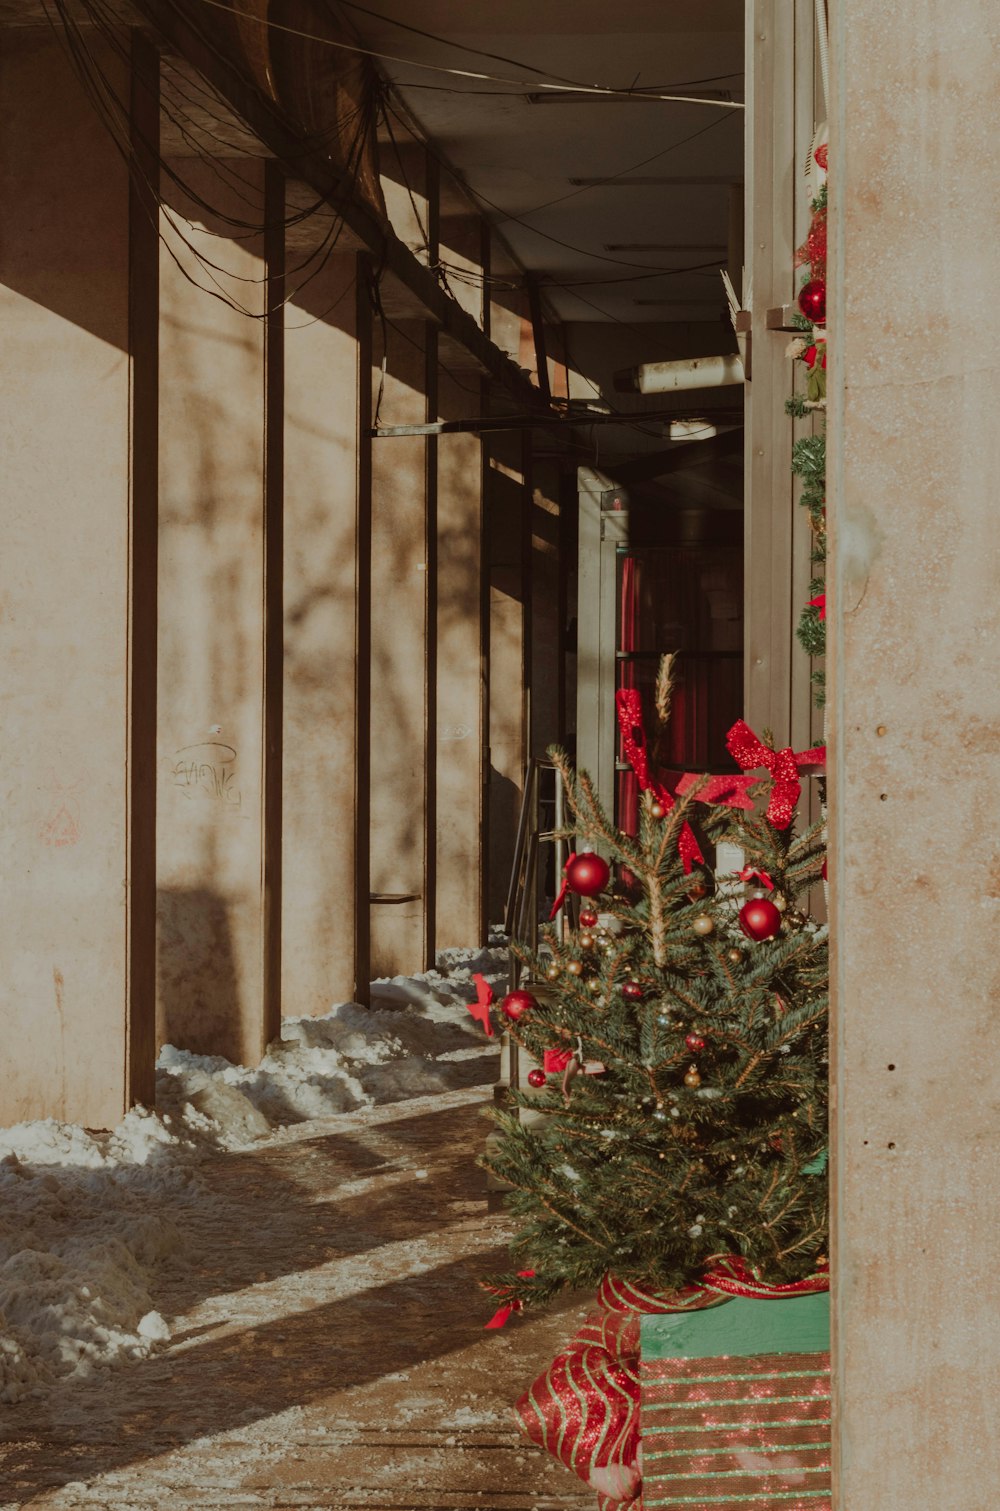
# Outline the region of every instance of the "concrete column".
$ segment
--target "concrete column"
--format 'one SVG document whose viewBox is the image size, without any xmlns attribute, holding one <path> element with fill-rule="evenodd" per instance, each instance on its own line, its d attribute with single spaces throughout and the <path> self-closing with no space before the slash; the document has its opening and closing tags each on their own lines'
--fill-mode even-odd
<svg viewBox="0 0 1000 1511">
<path fill-rule="evenodd" d="M 359 459 L 371 442 L 359 438 L 358 382 L 369 382 L 370 354 L 357 332 L 356 256 L 336 253 L 290 301 L 286 313 L 285 382 L 285 621 L 282 991 L 286 1015 L 319 1014 L 355 994 L 356 720 L 357 697 L 356 618 L 358 599 L 357 547 Z M 367 887 L 362 909 L 367 917 Z"/>
<path fill-rule="evenodd" d="M 4 903 L 0 913 L 0 1012 L 4 1025 L 4 1072 L 0 1080 L 0 1123 L 51 1116 L 99 1127 L 113 1126 L 136 1097 L 151 1102 L 153 1089 L 153 786 L 151 778 L 155 684 L 147 675 L 155 649 L 155 476 L 143 462 L 155 440 L 155 247 L 145 206 L 132 202 L 125 166 L 50 30 L 5 28 L 0 53 L 0 380 L 3 385 L 0 627 L 0 706 L 5 743 L 0 856 Z M 94 39 L 103 66 L 149 140 L 155 141 L 155 75 L 131 81 L 120 59 Z"/>
<path fill-rule="evenodd" d="M 1000 467 L 1000 380 L 991 357 L 1000 335 L 993 291 L 1000 276 L 997 242 L 984 221 L 984 186 L 995 183 L 1000 165 L 992 120 L 998 72 L 982 5 L 935 0 L 888 14 L 875 0 L 846 0 L 832 12 L 829 513 L 831 530 L 830 671 L 834 1080 L 834 1349 L 837 1511 L 984 1511 L 995 1502 L 998 1335 L 992 1214 L 995 1208 L 995 1005 L 999 996 L 1000 857 L 992 802 L 1000 767 L 1000 612 L 996 480 Z"/>
<path fill-rule="evenodd" d="M 179 168 L 184 181 L 219 213 L 210 214 L 165 184 L 171 210 L 192 246 L 224 271 L 205 270 L 168 224 L 164 228 L 180 267 L 165 249 L 161 257 L 160 569 L 159 856 L 158 1037 L 188 1048 L 253 1064 L 280 1026 L 280 1006 L 265 991 L 264 799 L 265 783 L 265 483 L 264 246 L 256 235 L 233 241 L 223 215 L 253 220 L 256 209 L 205 164 L 188 159 Z M 263 166 L 244 159 L 237 165 L 251 199 L 263 204 Z M 184 271 L 209 288 L 220 288 L 248 314 L 191 286 Z"/>
<path fill-rule="evenodd" d="M 371 652 L 371 819 L 372 977 L 422 969 L 424 962 L 425 821 L 425 674 L 427 567 L 425 533 L 426 487 L 426 436 L 376 438 L 372 451 L 372 600 L 378 611 L 373 613 Z M 385 426 L 426 422 L 425 323 L 387 324 L 375 347 L 374 389 L 379 420 Z M 387 358 L 384 374 L 379 367 L 384 338 Z"/>
<path fill-rule="evenodd" d="M 444 434 L 438 442 L 438 576 L 437 883 L 437 948 L 470 946 L 486 940 L 484 786 L 486 665 L 483 604 L 483 443 L 476 434 Z M 478 392 L 469 393 L 468 382 L 440 375 L 440 414 L 445 419 L 463 417 L 479 402 Z"/>
<path fill-rule="evenodd" d="M 490 923 L 501 920 L 508 886 L 529 744 L 528 675 L 530 652 L 530 497 L 522 437 L 516 432 L 490 436 L 488 463 L 484 476 L 489 581 L 489 770 L 488 897 Z"/>
<path fill-rule="evenodd" d="M 801 278 L 794 256 L 808 229 L 809 192 L 801 169 L 812 140 L 815 104 L 813 84 L 814 0 L 750 0 L 747 13 L 746 264 L 753 281 L 752 381 L 744 386 L 746 507 L 745 550 L 745 716 L 757 731 L 770 727 L 779 743 L 805 749 L 822 737 L 822 717 L 814 710 L 809 661 L 793 636 L 802 609 L 809 597 L 811 534 L 808 517 L 798 504 L 799 487 L 790 470 L 794 440 L 813 431 L 815 421 L 791 421 L 783 408 L 800 372 L 785 355 L 790 332 L 769 327 L 767 312 L 793 303 Z"/>
<path fill-rule="evenodd" d="M 562 565 L 560 557 L 561 510 L 559 469 L 554 463 L 535 461 L 532 470 L 531 511 L 531 725 L 530 742 L 532 755 L 544 759 L 547 748 L 564 737 L 565 699 L 563 660 L 563 618 L 566 607 Z"/>
</svg>

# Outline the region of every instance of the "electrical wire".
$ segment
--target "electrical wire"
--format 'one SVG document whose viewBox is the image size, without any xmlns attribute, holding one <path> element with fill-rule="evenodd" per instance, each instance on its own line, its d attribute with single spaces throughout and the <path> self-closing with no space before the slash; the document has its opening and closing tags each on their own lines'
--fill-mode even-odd
<svg viewBox="0 0 1000 1511">
<path fill-rule="evenodd" d="M 637 91 L 619 89 L 609 86 L 583 84 L 575 81 L 533 81 L 509 78 L 401 57 L 355 43 L 341 42 L 275 21 L 268 17 L 253 17 L 222 0 L 197 0 L 200 4 L 223 11 L 245 22 L 253 21 L 262 26 L 337 50 L 351 52 L 384 61 L 455 76 L 517 86 L 521 90 L 551 89 L 562 93 L 569 91 L 589 95 L 632 99 Z M 643 91 L 643 98 L 675 103 L 702 104 L 733 110 L 745 110 L 744 102 L 727 102 L 688 95 L 653 94 Z"/>
<path fill-rule="evenodd" d="M 699 80 L 680 81 L 660 86 L 649 86 L 648 97 L 646 88 L 635 87 L 621 95 L 621 103 L 641 101 L 647 98 L 656 103 L 660 93 L 685 89 L 701 84 L 710 84 L 731 79 L 744 80 L 743 72 L 712 76 Z M 525 99 L 524 95 L 516 89 L 492 90 L 476 88 L 462 89 L 454 86 L 409 80 L 390 80 L 408 90 L 418 89 L 458 95 L 513 99 Z M 716 98 L 712 103 L 734 103 Z M 587 100 L 583 99 L 574 103 L 584 104 Z M 730 90 L 718 92 L 728 95 Z M 529 94 L 534 91 L 529 83 Z M 572 93 L 569 89 L 561 93 Z M 743 101 L 737 103 L 743 108 Z"/>
<path fill-rule="evenodd" d="M 729 115 L 724 115 L 655 153 L 617 172 L 602 178 L 599 183 L 583 185 L 555 198 L 521 212 L 522 216 L 534 215 L 540 211 L 620 180 L 640 168 L 659 160 L 733 118 Z"/>
<path fill-rule="evenodd" d="M 526 230 L 571 252 L 615 265 L 635 269 L 652 274 L 666 274 L 671 270 L 644 264 L 637 264 L 627 260 L 609 256 L 575 245 L 532 226 L 521 217 L 506 211 L 480 191 L 474 188 L 458 174 L 452 165 L 425 140 L 425 146 L 430 156 L 460 182 L 471 198 L 495 211 L 506 220 L 523 226 Z M 387 107 L 400 125 L 410 132 L 409 124 L 390 103 Z"/>
<path fill-rule="evenodd" d="M 267 284 L 267 271 L 261 278 L 245 277 L 213 263 L 182 231 L 167 205 L 163 204 L 158 183 L 154 183 L 143 168 L 133 142 L 133 133 L 147 153 L 197 205 L 214 215 L 217 211 L 169 168 L 154 144 L 133 126 L 130 107 L 119 95 L 84 39 L 76 20 L 69 15 L 62 0 L 51 0 L 59 20 L 49 10 L 48 0 L 44 0 L 47 19 L 64 46 L 85 90 L 133 179 L 140 188 L 139 200 L 159 240 L 182 276 L 200 291 L 216 298 L 238 313 L 259 321 L 289 302 L 325 267 L 343 229 L 343 218 L 335 219 L 319 246 L 292 272 L 297 273 L 322 256 L 321 262 L 279 303 L 262 312 L 248 309 L 223 288 L 213 272 L 242 283 Z M 210 288 L 191 275 L 164 234 L 158 214 L 150 206 L 162 208 L 166 222 L 215 287 Z M 81 0 L 96 27 L 122 55 L 122 44 L 116 28 L 107 28 L 99 6 L 92 0 Z M 265 224 L 235 221 L 259 234 L 269 228 Z M 306 218 L 302 211 L 275 224 L 293 224 Z M 349 158 L 365 138 L 363 126 L 356 134 Z"/>
</svg>

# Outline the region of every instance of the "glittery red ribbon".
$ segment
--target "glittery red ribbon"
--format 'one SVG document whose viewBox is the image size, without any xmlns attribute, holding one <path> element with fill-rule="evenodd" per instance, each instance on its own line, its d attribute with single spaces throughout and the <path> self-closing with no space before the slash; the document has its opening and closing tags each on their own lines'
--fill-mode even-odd
<svg viewBox="0 0 1000 1511">
<path fill-rule="evenodd" d="M 572 852 L 569 856 L 563 870 L 563 880 L 560 890 L 549 915 L 549 922 L 553 921 L 564 904 L 569 891 L 567 875 L 570 866 L 576 858 L 576 852 Z"/>
<path fill-rule="evenodd" d="M 712 805 L 726 806 L 752 812 L 754 804 L 748 793 L 755 783 L 756 778 L 738 774 L 725 774 L 706 777 L 686 772 L 677 782 L 675 792 L 678 797 L 682 796 L 697 784 L 698 790 L 695 795 L 697 800 Z"/>
<path fill-rule="evenodd" d="M 596 1490 L 602 1511 L 640 1511 L 642 1504 L 639 1458 L 639 1385 L 640 1316 L 698 1310 L 723 1304 L 734 1296 L 756 1299 L 777 1299 L 829 1290 L 829 1276 L 825 1271 L 792 1283 L 774 1285 L 765 1281 L 738 1255 L 719 1260 L 700 1282 L 673 1293 L 656 1293 L 609 1273 L 603 1279 L 597 1294 L 599 1310 L 589 1315 L 580 1330 L 515 1405 L 522 1430 Z"/>
<path fill-rule="evenodd" d="M 646 735 L 639 690 L 631 688 L 621 688 L 616 693 L 616 706 L 624 753 L 636 775 L 640 790 L 650 792 L 666 812 L 673 808 L 675 799 L 664 785 L 652 779 L 650 775 Z M 704 865 L 704 858 L 690 824 L 685 821 L 682 825 L 678 839 L 678 850 L 685 874 L 690 874 L 695 863 Z"/>
<path fill-rule="evenodd" d="M 821 770 L 825 766 L 826 752 L 825 747 L 816 747 L 796 754 L 789 746 L 779 751 L 766 746 L 743 720 L 738 720 L 727 734 L 727 748 L 744 771 L 765 768 L 773 781 L 766 817 L 776 828 L 783 829 L 789 827 L 801 790 L 800 771 Z"/>
</svg>

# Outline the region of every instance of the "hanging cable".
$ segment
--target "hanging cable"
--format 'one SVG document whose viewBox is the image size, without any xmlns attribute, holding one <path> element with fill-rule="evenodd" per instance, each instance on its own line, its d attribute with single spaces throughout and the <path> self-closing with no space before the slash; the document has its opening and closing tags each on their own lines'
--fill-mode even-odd
<svg viewBox="0 0 1000 1511">
<path fill-rule="evenodd" d="M 49 0 L 43 0 L 48 21 L 65 47 L 77 75 L 133 179 L 145 190 L 139 198 L 165 251 L 184 278 L 200 291 L 216 298 L 241 315 L 254 320 L 266 319 L 266 313 L 247 308 L 220 284 L 214 273 L 234 282 L 261 286 L 267 282 L 267 272 L 258 277 L 237 273 L 212 261 L 185 233 L 171 207 L 163 203 L 159 184 L 149 178 L 133 150 L 131 113 L 127 102 L 118 94 L 62 0 L 51 0 L 56 16 L 49 9 Z M 139 140 L 157 166 L 191 202 L 208 215 L 227 223 L 227 230 L 219 233 L 205 226 L 207 233 L 235 241 L 261 235 L 269 228 L 263 213 L 253 221 L 222 213 L 173 170 L 158 148 L 139 133 Z M 310 269 L 275 308 L 279 308 L 293 300 L 326 266 L 344 229 L 343 217 L 335 214 L 319 245 L 289 272 L 291 277 Z M 119 27 L 110 23 L 98 0 L 80 0 L 98 31 L 119 56 L 128 59 Z M 184 266 L 151 205 L 158 205 L 174 237 L 185 248 L 214 287 L 206 287 Z M 369 123 L 360 109 L 356 113 L 359 124 L 348 153 L 346 177 L 352 180 L 366 137 Z M 330 201 L 322 196 L 311 207 L 282 218 L 284 227 L 302 223 Z M 199 158 L 218 167 L 213 154 L 198 152 Z"/>
<path fill-rule="evenodd" d="M 495 211 L 506 220 L 522 225 L 526 230 L 576 254 L 613 264 L 651 273 L 668 273 L 670 269 L 656 268 L 646 264 L 637 264 L 627 260 L 608 256 L 567 242 L 533 226 L 518 216 L 506 211 L 480 191 L 475 189 L 458 175 L 452 166 L 425 140 L 425 146 L 430 155 L 454 177 L 459 180 L 471 198 Z M 387 106 L 399 124 L 409 131 L 410 125 L 391 104 Z"/>
<path fill-rule="evenodd" d="M 731 119 L 731 116 L 724 115 L 655 153 L 615 173 L 602 178 L 599 183 L 591 183 L 574 189 L 567 193 L 521 212 L 522 216 L 532 215 L 576 197 L 620 180 L 636 170 L 662 158 Z"/>
<path fill-rule="evenodd" d="M 390 54 L 355 43 L 341 42 L 277 22 L 268 17 L 253 17 L 222 0 L 198 0 L 199 4 L 223 11 L 245 22 L 253 21 L 262 26 L 337 50 L 346 51 L 406 66 L 459 77 L 517 86 L 521 90 L 551 90 L 617 98 L 634 98 L 636 90 L 584 84 L 574 81 L 535 81 L 507 78 L 476 71 L 454 68 Z M 744 110 L 744 102 L 727 102 L 688 95 L 642 92 L 643 99 L 677 103 L 710 105 L 723 109 Z"/>
</svg>

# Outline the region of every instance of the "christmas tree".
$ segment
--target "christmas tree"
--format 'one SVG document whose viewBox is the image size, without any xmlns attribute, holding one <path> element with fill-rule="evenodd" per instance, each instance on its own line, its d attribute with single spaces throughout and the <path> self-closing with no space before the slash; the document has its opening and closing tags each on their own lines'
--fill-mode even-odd
<svg viewBox="0 0 1000 1511">
<path fill-rule="evenodd" d="M 676 798 L 651 777 L 636 693 L 619 694 L 624 743 L 642 791 L 637 835 L 629 836 L 611 824 L 586 774 L 574 774 L 560 749 L 550 752 L 566 788 L 575 837 L 592 852 L 572 856 L 566 870 L 567 908 L 587 898 L 572 927 L 549 926 L 538 954 L 519 949 L 529 984 L 501 1003 L 512 1037 L 540 1066 L 528 1077 L 538 1094 L 511 1089 L 509 1105 L 494 1112 L 502 1132 L 484 1165 L 509 1186 L 508 1205 L 518 1221 L 511 1273 L 492 1278 L 487 1287 L 513 1309 L 548 1300 L 565 1287 L 594 1287 L 609 1273 L 659 1292 L 677 1292 L 726 1260 L 774 1285 L 800 1280 L 827 1263 L 827 935 L 801 909 L 802 900 L 824 871 L 822 823 L 797 833 L 793 817 L 801 768 L 823 752 L 776 751 L 740 722 L 730 733 L 729 747 L 745 771 L 764 768 L 763 782 L 752 776 L 684 778 Z M 724 841 L 740 847 L 744 868 L 719 879 L 704 862 L 703 851 Z M 618 865 L 618 881 L 598 852 Z"/>
</svg>

